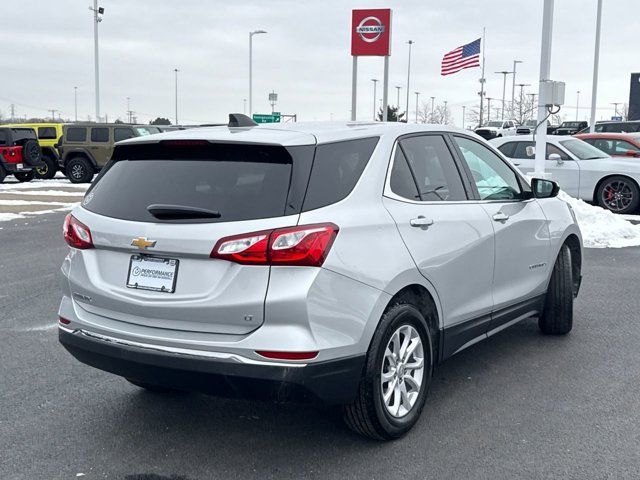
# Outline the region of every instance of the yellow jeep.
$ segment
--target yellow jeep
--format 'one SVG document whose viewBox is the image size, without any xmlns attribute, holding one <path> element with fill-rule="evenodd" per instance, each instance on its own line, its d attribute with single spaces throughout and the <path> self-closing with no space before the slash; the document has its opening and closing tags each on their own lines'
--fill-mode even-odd
<svg viewBox="0 0 640 480">
<path fill-rule="evenodd" d="M 42 153 L 42 160 L 45 165 L 35 169 L 35 177 L 45 179 L 53 178 L 58 169 L 59 159 L 59 153 L 57 149 L 61 137 L 63 133 L 63 123 L 23 123 L 19 124 L 3 125 L 7 127 L 22 127 L 33 128 L 36 132 Z"/>
</svg>

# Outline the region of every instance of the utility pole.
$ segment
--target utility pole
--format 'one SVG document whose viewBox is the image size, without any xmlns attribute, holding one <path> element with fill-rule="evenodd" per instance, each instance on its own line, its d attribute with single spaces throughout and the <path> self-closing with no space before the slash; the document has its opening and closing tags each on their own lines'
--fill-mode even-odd
<svg viewBox="0 0 640 480">
<path fill-rule="evenodd" d="M 594 133 L 595 131 L 596 104 L 599 62 L 600 38 L 601 28 L 602 6 L 602 0 L 597 0 L 596 32 L 595 41 L 594 56 L 593 77 L 592 88 L 590 122 L 590 133 Z"/>
<path fill-rule="evenodd" d="M 487 103 L 487 124 L 490 120 L 490 116 L 491 112 L 490 107 L 491 109 L 491 101 L 495 99 L 491 97 L 486 97 Z"/>
<path fill-rule="evenodd" d="M 540 71 L 539 76 L 539 92 L 544 93 L 543 83 L 550 79 L 553 21 L 554 5 L 554 0 L 544 0 L 541 42 Z M 541 95 L 538 101 L 538 107 L 537 116 L 538 126 L 534 134 L 536 139 L 535 150 L 534 173 L 540 176 L 544 176 L 545 171 L 547 132 L 547 122 L 548 114 L 546 106 L 550 99 L 545 98 Z"/>
<path fill-rule="evenodd" d="M 77 91 L 78 87 L 76 86 L 74 86 L 74 104 L 75 122 L 79 121 L 78 120 L 77 113 Z"/>
<path fill-rule="evenodd" d="M 618 112 L 617 107 L 618 109 L 618 105 L 622 104 L 622 102 L 613 102 L 610 104 L 614 105 L 614 116 L 618 116 Z"/>
<path fill-rule="evenodd" d="M 415 122 L 417 125 L 418 121 L 418 112 L 419 98 L 420 92 L 416 91 L 417 92 L 414 92 L 416 96 L 416 104 Z"/>
<path fill-rule="evenodd" d="M 267 32 L 263 30 L 256 30 L 249 33 L 249 116 L 252 116 L 253 112 L 252 99 L 252 36 L 259 34 L 266 34 Z M 355 112 L 352 114 L 355 115 Z"/>
<path fill-rule="evenodd" d="M 516 79 L 516 68 L 518 63 L 523 63 L 523 61 L 518 60 L 514 60 L 513 63 L 513 70 L 512 87 L 511 108 L 511 116 L 513 117 L 515 113 L 514 110 L 515 93 Z"/>
<path fill-rule="evenodd" d="M 466 107 L 464 104 L 462 107 L 463 112 L 462 117 L 462 129 L 466 128 L 465 127 L 466 108 Z"/>
<path fill-rule="evenodd" d="M 11 121 L 13 121 L 15 117 L 15 104 L 10 104 Z"/>
<path fill-rule="evenodd" d="M 578 121 L 579 115 L 579 104 L 580 94 L 580 90 L 577 90 L 576 105 L 576 121 Z"/>
<path fill-rule="evenodd" d="M 504 71 L 494 72 L 497 74 L 502 74 L 503 76 L 503 84 L 502 99 L 501 120 L 502 121 L 504 121 L 505 99 L 506 81 L 506 77 L 509 73 L 510 74 L 514 72 Z"/>
<path fill-rule="evenodd" d="M 130 107 L 130 97 L 127 97 L 127 108 L 128 122 L 129 124 L 133 124 L 133 112 Z"/>
<path fill-rule="evenodd" d="M 52 121 L 55 121 L 55 112 L 59 111 L 55 109 L 50 109 L 49 112 L 51 112 L 51 117 Z"/>
<path fill-rule="evenodd" d="M 374 122 L 376 120 L 377 100 L 377 85 L 378 79 L 370 79 L 373 83 L 373 118 Z"/>
<path fill-rule="evenodd" d="M 408 46 L 409 44 L 408 61 L 407 80 L 406 97 L 406 107 L 405 120 L 407 124 L 409 120 L 409 108 L 410 80 L 411 58 L 411 52 L 412 46 L 415 42 L 411 40 L 407 41 Z"/>
<path fill-rule="evenodd" d="M 434 115 L 434 106 L 435 96 L 432 96 L 430 97 L 431 101 L 431 113 L 430 122 L 428 123 L 433 123 Z"/>
<path fill-rule="evenodd" d="M 174 68 L 175 86 L 175 125 L 179 125 L 178 120 L 178 73 L 180 70 L 176 68 Z"/>
<path fill-rule="evenodd" d="M 93 0 L 93 7 L 88 8 L 93 11 L 94 35 L 94 65 L 95 87 L 95 99 L 96 121 L 100 122 L 100 100 L 99 77 L 99 53 L 98 30 L 98 25 L 102 20 L 102 16 L 104 13 L 104 8 L 98 7 L 97 0 Z"/>
</svg>

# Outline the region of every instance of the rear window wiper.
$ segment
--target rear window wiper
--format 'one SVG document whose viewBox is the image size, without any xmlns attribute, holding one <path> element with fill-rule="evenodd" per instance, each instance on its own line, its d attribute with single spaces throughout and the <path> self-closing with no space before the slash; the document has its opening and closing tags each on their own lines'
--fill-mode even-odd
<svg viewBox="0 0 640 480">
<path fill-rule="evenodd" d="M 148 212 L 155 217 L 162 220 L 183 219 L 214 218 L 220 218 L 221 216 L 220 212 L 203 208 L 179 205 L 165 204 L 152 204 L 147 207 Z"/>
</svg>

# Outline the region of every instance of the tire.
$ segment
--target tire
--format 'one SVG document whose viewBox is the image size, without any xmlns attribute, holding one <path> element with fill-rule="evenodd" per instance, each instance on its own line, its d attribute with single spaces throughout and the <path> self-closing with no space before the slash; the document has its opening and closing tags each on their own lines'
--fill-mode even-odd
<svg viewBox="0 0 640 480">
<path fill-rule="evenodd" d="M 35 178 L 42 179 L 52 179 L 55 175 L 57 171 L 57 163 L 54 158 L 48 155 L 42 154 L 41 160 L 45 163 L 45 167 L 39 167 L 35 169 Z"/>
<path fill-rule="evenodd" d="M 635 212 L 640 204 L 640 190 L 635 182 L 628 177 L 616 175 L 605 179 L 598 187 L 596 196 L 598 205 L 615 213 L 626 214 Z"/>
<path fill-rule="evenodd" d="M 36 140 L 32 139 L 27 139 L 22 146 L 22 156 L 24 162 L 30 165 L 38 164 L 40 160 L 41 156 L 41 149 L 39 144 Z"/>
<path fill-rule="evenodd" d="M 569 333 L 572 329 L 573 321 L 573 303 L 574 297 L 572 272 L 571 253 L 568 245 L 563 245 L 560 251 L 554 266 L 545 300 L 544 309 L 538 320 L 538 324 L 542 333 L 553 335 L 561 335 Z"/>
<path fill-rule="evenodd" d="M 126 378 L 127 381 L 133 385 L 151 392 L 164 394 L 181 392 L 179 390 L 161 386 Z"/>
<path fill-rule="evenodd" d="M 5 178 L 6 178 L 7 174 L 3 166 L 0 163 L 0 184 L 3 183 Z"/>
<path fill-rule="evenodd" d="M 378 440 L 389 440 L 401 437 L 410 430 L 417 421 L 423 409 L 432 376 L 433 364 L 433 351 L 431 335 L 425 318 L 413 304 L 397 302 L 387 309 L 381 319 L 370 345 L 357 395 L 353 403 L 344 407 L 344 419 L 349 428 L 360 435 Z M 400 330 L 409 326 L 421 340 L 423 363 L 421 381 L 418 389 L 415 389 L 416 381 L 410 382 L 405 379 L 412 373 L 417 377 L 419 369 L 405 369 L 401 362 L 396 369 L 388 361 L 385 352 L 393 350 L 391 339 Z M 395 405 L 388 406 L 383 398 L 385 388 L 381 378 L 386 366 L 390 367 L 386 373 L 391 376 L 386 388 L 390 390 L 393 383 L 403 385 L 405 389 L 412 388 L 407 397 L 413 393 L 417 393 L 408 411 L 399 412 L 405 400 L 394 389 L 389 398 Z M 405 364 L 419 363 L 418 357 L 414 355 L 419 348 L 405 360 Z M 390 410 L 395 410 L 398 405 L 399 416 L 392 414 Z M 400 381 L 396 378 L 396 374 L 403 375 Z M 395 403 L 402 398 L 402 402 Z"/>
<path fill-rule="evenodd" d="M 65 170 L 66 175 L 72 183 L 87 183 L 91 182 L 95 172 L 94 168 L 87 158 L 83 157 L 75 157 L 67 162 Z"/>
<path fill-rule="evenodd" d="M 14 177 L 21 183 L 25 182 L 29 182 L 33 179 L 35 174 L 33 170 L 26 172 L 14 173 Z"/>
</svg>

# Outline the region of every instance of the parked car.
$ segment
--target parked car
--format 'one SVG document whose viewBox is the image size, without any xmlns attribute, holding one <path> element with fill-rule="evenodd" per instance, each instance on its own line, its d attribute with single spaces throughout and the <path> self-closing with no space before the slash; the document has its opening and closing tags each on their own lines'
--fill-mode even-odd
<svg viewBox="0 0 640 480">
<path fill-rule="evenodd" d="M 85 123 L 87 124 L 70 124 L 64 126 L 62 139 L 59 147 L 60 155 L 60 167 L 72 183 L 86 183 L 91 182 L 93 176 L 105 166 L 111 156 L 115 142 L 121 141 L 130 138 L 155 134 L 161 132 L 157 127 L 146 125 L 108 124 Z"/>
<path fill-rule="evenodd" d="M 538 124 L 537 119 L 528 119 L 524 124 L 517 127 L 516 132 L 517 135 L 524 135 L 533 134 L 534 130 Z M 554 125 L 550 123 L 547 123 L 547 134 L 549 135 L 553 134 L 558 127 L 558 125 Z"/>
<path fill-rule="evenodd" d="M 41 152 L 36 133 L 32 128 L 0 126 L 0 183 L 3 182 L 7 175 L 13 175 L 19 182 L 27 182 L 33 179 L 35 168 L 43 167 L 44 164 L 41 159 Z"/>
<path fill-rule="evenodd" d="M 640 161 L 631 157 L 612 157 L 580 139 L 572 136 L 548 136 L 545 169 L 564 191 L 573 197 L 597 204 L 614 212 L 624 214 L 636 212 L 640 203 Z M 496 139 L 491 142 L 524 173 L 534 172 L 534 142 L 532 136 L 520 136 L 515 139 Z"/>
<path fill-rule="evenodd" d="M 423 408 L 435 364 L 527 317 L 538 316 L 539 328 L 546 334 L 565 334 L 572 329 L 572 305 L 581 281 L 581 235 L 569 205 L 556 198 L 557 184 L 536 178 L 530 185 L 518 171 L 476 135 L 446 126 L 396 123 L 256 124 L 244 115 L 231 115 L 229 127 L 198 128 L 119 142 L 107 167 L 65 221 L 64 233 L 71 250 L 63 264 L 63 296 L 59 310 L 59 339 L 68 351 L 83 363 L 122 376 L 138 387 L 158 391 L 169 388 L 227 394 L 343 404 L 347 424 L 358 433 L 377 439 L 398 438 L 415 424 Z"/>
<path fill-rule="evenodd" d="M 574 137 L 579 138 L 611 156 L 623 156 L 640 157 L 640 134 L 608 133 L 594 133 L 592 134 L 578 134 Z"/>
<path fill-rule="evenodd" d="M 605 121 L 597 122 L 594 128 L 596 133 L 631 133 L 640 132 L 640 120 L 634 120 L 630 121 Z M 589 133 L 589 129 L 588 127 L 578 133 Z"/>
<path fill-rule="evenodd" d="M 54 177 L 58 169 L 58 165 L 60 160 L 57 148 L 63 132 L 63 123 L 56 122 L 50 123 L 29 123 L 4 125 L 5 127 L 26 128 L 31 128 L 37 133 L 37 140 L 41 149 L 41 159 L 43 163 L 42 167 L 35 168 L 34 173 L 35 178 L 50 179 Z"/>
<path fill-rule="evenodd" d="M 566 121 L 561 123 L 559 127 L 552 133 L 558 135 L 572 135 L 577 133 L 581 130 L 588 127 L 588 123 L 585 121 Z"/>
<path fill-rule="evenodd" d="M 512 120 L 507 120 L 503 121 L 490 121 L 485 125 L 476 129 L 475 133 L 486 139 L 497 138 L 516 134 L 516 123 Z"/>
</svg>

